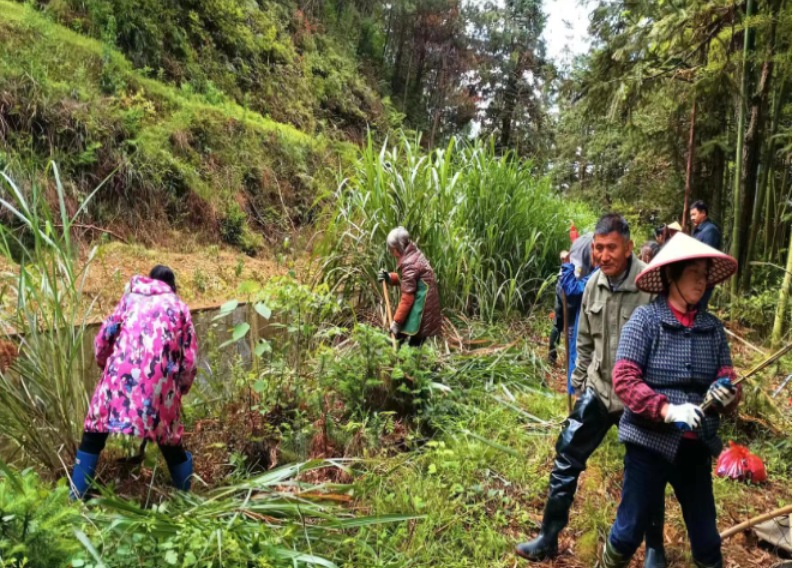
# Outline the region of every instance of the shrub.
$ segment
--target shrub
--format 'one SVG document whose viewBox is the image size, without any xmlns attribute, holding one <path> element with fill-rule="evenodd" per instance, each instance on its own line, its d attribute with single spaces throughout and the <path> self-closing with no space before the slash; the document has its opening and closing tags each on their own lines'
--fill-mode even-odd
<svg viewBox="0 0 795 568">
<path fill-rule="evenodd" d="M 535 173 L 532 163 L 520 161 L 513 153 L 498 156 L 493 144 L 476 142 L 471 144 L 453 138 L 445 150 L 424 154 L 417 143 L 404 138 L 398 146 L 390 148 L 386 144 L 379 150 L 370 137 L 351 176 L 342 181 L 327 211 L 331 224 L 319 251 L 326 256 L 321 267 L 322 278 L 335 288 L 364 294 L 373 303 L 381 293 L 375 277 L 379 268 L 394 267 L 394 260 L 386 249 L 386 236 L 392 228 L 403 224 L 431 263 L 440 284 L 440 295 L 444 308 L 481 316 L 487 320 L 516 311 L 526 312 L 549 275 L 556 270 L 558 251 L 570 246 L 568 231 L 570 218 L 581 228 L 593 222 L 593 214 L 583 206 L 554 194 L 548 180 Z"/>
<path fill-rule="evenodd" d="M 321 357 L 320 383 L 327 391 L 334 392 L 344 404 L 344 415 L 351 420 L 365 420 L 374 414 L 383 411 L 395 412 L 404 417 L 420 419 L 430 398 L 431 378 L 436 363 L 434 351 L 427 345 L 421 348 L 411 348 L 405 345 L 397 353 L 394 349 L 388 335 L 382 330 L 358 323 L 351 334 L 352 348 L 335 352 L 331 363 Z"/>
<path fill-rule="evenodd" d="M 5 472 L 0 481 L 0 566 L 11 568 L 57 568 L 69 566 L 69 561 L 81 546 L 74 536 L 74 530 L 82 525 L 79 509 L 68 501 L 69 488 L 63 484 L 55 488 L 45 486 L 37 475 L 29 469 L 15 474 L 0 462 Z"/>
</svg>

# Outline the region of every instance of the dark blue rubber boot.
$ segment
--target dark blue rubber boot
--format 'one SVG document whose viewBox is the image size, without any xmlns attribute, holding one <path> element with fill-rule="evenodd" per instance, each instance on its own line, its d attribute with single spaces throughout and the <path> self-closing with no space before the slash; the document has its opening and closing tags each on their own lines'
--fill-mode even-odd
<svg viewBox="0 0 795 568">
<path fill-rule="evenodd" d="M 90 485 L 94 478 L 99 458 L 99 454 L 91 454 L 78 450 L 72 474 L 72 488 L 70 492 L 70 500 L 75 501 L 84 497 Z"/>
<path fill-rule="evenodd" d="M 191 452 L 186 452 L 188 459 L 184 462 L 178 465 L 169 468 L 173 484 L 177 489 L 185 491 L 190 491 L 193 472 L 193 461 Z"/>
</svg>

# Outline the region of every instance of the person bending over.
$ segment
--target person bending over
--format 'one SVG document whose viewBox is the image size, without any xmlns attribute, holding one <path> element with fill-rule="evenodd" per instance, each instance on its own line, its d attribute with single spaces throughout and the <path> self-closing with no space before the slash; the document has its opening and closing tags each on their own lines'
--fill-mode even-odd
<svg viewBox="0 0 795 568">
<path fill-rule="evenodd" d="M 95 341 L 95 359 L 102 372 L 102 377 L 94 392 L 84 424 L 84 430 L 72 474 L 72 499 L 83 499 L 95 474 L 99 458 L 110 433 L 130 435 L 157 443 L 166 461 L 175 488 L 190 490 L 193 467 L 192 455 L 181 446 L 183 427 L 180 419 L 182 399 L 190 390 L 196 374 L 197 341 L 189 309 L 176 294 L 175 276 L 168 267 L 155 266 L 148 277 L 134 276 L 112 315 L 103 322 Z"/>
<path fill-rule="evenodd" d="M 410 237 L 406 229 L 399 226 L 390 232 L 387 238 L 387 247 L 391 254 L 397 259 L 400 276 L 396 273 L 391 273 L 384 269 L 380 270 L 377 276 L 379 281 L 386 281 L 389 285 L 400 286 L 401 296 L 389 332 L 402 342 L 408 341 L 410 346 L 421 346 L 427 337 L 441 335 L 442 318 L 435 274 L 429 262 Z"/>
</svg>

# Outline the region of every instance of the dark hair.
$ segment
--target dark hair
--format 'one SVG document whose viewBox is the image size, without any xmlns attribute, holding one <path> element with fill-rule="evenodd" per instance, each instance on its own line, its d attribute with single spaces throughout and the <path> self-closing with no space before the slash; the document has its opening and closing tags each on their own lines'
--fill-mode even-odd
<svg viewBox="0 0 795 568">
<path fill-rule="evenodd" d="M 156 265 L 150 272 L 149 277 L 152 279 L 161 281 L 169 285 L 173 292 L 176 293 L 175 275 L 171 269 L 162 265 Z"/>
<path fill-rule="evenodd" d="M 658 237 L 663 235 L 664 234 L 665 226 L 663 225 L 657 228 L 656 228 L 654 233 L 655 237 Z"/>
<path fill-rule="evenodd" d="M 704 213 L 708 215 L 708 208 L 707 204 L 703 201 L 699 200 L 694 202 L 690 205 L 690 210 L 695 209 L 696 209 L 700 212 Z"/>
<path fill-rule="evenodd" d="M 707 264 L 707 273 L 708 275 L 712 265 L 711 259 L 689 259 L 673 263 L 670 264 L 661 268 L 660 273 L 663 286 L 666 294 L 669 293 L 671 283 L 678 280 L 688 266 L 702 260 L 706 260 Z"/>
<path fill-rule="evenodd" d="M 645 248 L 647 248 L 651 250 L 652 254 L 652 258 L 657 255 L 660 249 L 660 245 L 655 241 L 648 241 L 642 245 L 641 250 L 641 251 Z"/>
<path fill-rule="evenodd" d="M 597 223 L 594 231 L 595 235 L 599 235 L 604 236 L 614 232 L 618 233 L 626 240 L 630 240 L 630 228 L 628 223 L 621 215 L 614 213 L 609 213 L 602 216 Z"/>
</svg>

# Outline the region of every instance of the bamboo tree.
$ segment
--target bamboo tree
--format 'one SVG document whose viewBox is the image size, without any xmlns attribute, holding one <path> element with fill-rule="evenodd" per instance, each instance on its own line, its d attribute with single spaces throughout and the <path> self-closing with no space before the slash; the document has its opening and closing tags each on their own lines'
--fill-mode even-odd
<svg viewBox="0 0 795 568">
<path fill-rule="evenodd" d="M 741 225 L 740 218 L 742 190 L 742 184 L 743 146 L 745 129 L 746 109 L 750 79 L 750 69 L 749 56 L 754 48 L 754 31 L 750 24 L 750 20 L 754 16 L 756 7 L 754 0 L 748 0 L 746 10 L 744 40 L 742 59 L 742 74 L 741 91 L 738 106 L 738 119 L 733 190 L 733 200 L 734 206 L 733 213 L 734 219 L 732 233 L 731 255 L 739 261 L 741 257 L 742 248 L 741 243 Z M 739 292 L 740 276 L 739 271 L 731 278 L 731 298 L 736 298 Z"/>
<path fill-rule="evenodd" d="M 743 268 L 743 288 L 747 289 L 750 284 L 751 275 L 750 262 L 757 243 L 757 236 L 760 230 L 762 212 L 766 203 L 769 183 L 769 175 L 775 147 L 774 137 L 780 116 L 781 99 L 783 95 L 783 89 L 781 89 L 774 105 L 772 128 L 765 152 L 762 165 L 762 171 L 760 176 L 753 208 L 753 213 L 748 238 L 748 247 Z"/>
<path fill-rule="evenodd" d="M 787 305 L 790 304 L 792 280 L 792 238 L 790 238 L 789 247 L 788 246 L 786 271 L 782 283 L 780 291 L 771 338 L 771 343 L 775 348 L 781 340 L 783 323 Z"/>
</svg>

